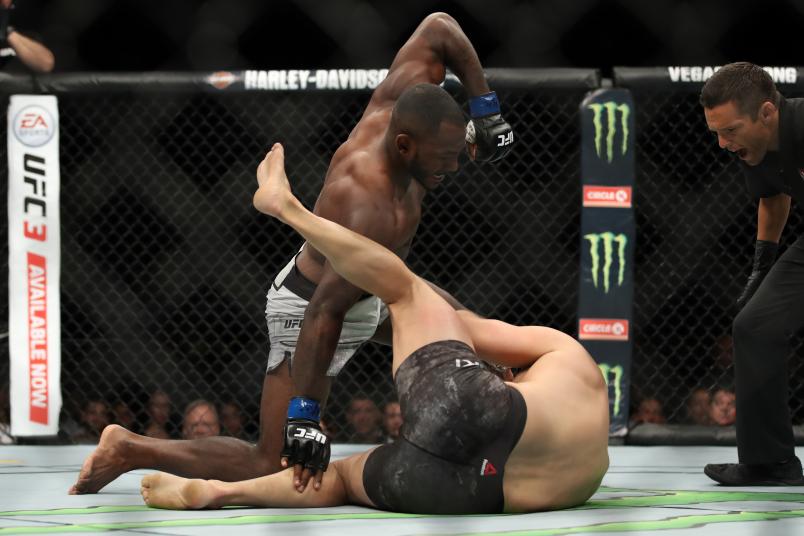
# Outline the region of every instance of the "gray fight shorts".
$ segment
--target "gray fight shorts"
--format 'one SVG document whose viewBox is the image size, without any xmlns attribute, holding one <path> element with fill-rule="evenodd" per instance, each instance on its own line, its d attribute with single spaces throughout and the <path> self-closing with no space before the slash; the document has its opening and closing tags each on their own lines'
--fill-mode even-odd
<svg viewBox="0 0 804 536">
<path fill-rule="evenodd" d="M 266 372 L 270 372 L 279 366 L 285 359 L 289 359 L 291 368 L 298 338 L 306 308 L 316 287 L 314 283 L 305 278 L 296 268 L 294 256 L 275 278 L 267 295 L 266 317 L 270 341 L 270 349 Z M 388 317 L 387 306 L 376 296 L 367 296 L 356 303 L 346 314 L 338 345 L 327 373 L 328 376 L 336 376 L 361 345 L 373 336 L 378 325 Z"/>
</svg>

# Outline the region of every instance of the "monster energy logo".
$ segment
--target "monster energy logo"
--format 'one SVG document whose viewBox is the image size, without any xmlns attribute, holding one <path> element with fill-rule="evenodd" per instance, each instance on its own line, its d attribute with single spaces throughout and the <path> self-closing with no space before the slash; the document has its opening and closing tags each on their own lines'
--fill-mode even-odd
<svg viewBox="0 0 804 536">
<path fill-rule="evenodd" d="M 629 134 L 628 120 L 630 115 L 630 106 L 627 104 L 610 101 L 602 103 L 592 103 L 587 106 L 593 111 L 593 123 L 595 131 L 595 145 L 596 153 L 599 158 L 603 158 L 602 154 L 603 148 L 603 136 L 604 128 L 603 123 L 604 109 L 605 111 L 606 123 L 605 152 L 607 161 L 611 163 L 614 156 L 615 137 L 618 129 L 617 120 L 617 112 L 620 111 L 620 127 L 622 131 L 622 140 L 620 148 L 621 155 L 625 155 L 627 151 Z"/>
<path fill-rule="evenodd" d="M 622 398 L 622 382 L 624 371 L 621 365 L 612 366 L 605 363 L 599 363 L 599 367 L 608 387 L 613 384 L 614 393 L 613 416 L 616 417 L 619 415 Z"/>
<path fill-rule="evenodd" d="M 617 244 L 618 269 L 617 286 L 622 286 L 624 280 L 626 263 L 625 254 L 626 245 L 628 241 L 626 235 L 622 234 L 616 234 L 609 232 L 604 232 L 597 234 L 588 234 L 584 235 L 584 239 L 588 240 L 590 244 L 590 252 L 592 264 L 591 269 L 594 287 L 598 289 L 598 276 L 600 269 L 600 254 L 599 250 L 602 242 L 603 254 L 603 261 L 602 274 L 604 293 L 609 293 L 610 283 L 611 265 L 613 264 L 614 250 L 614 244 Z"/>
</svg>

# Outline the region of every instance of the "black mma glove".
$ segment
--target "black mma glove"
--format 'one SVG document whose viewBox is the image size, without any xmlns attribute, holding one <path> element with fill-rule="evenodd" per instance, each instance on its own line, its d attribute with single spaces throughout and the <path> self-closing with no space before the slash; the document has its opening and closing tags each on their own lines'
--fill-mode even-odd
<svg viewBox="0 0 804 536">
<path fill-rule="evenodd" d="M 754 260 L 752 270 L 744 289 L 737 301 L 738 310 L 741 310 L 751 298 L 754 294 L 771 268 L 775 261 L 778 248 L 778 244 L 774 242 L 762 240 L 757 240 L 755 250 Z"/>
<path fill-rule="evenodd" d="M 470 146 L 475 145 L 474 153 L 469 152 L 475 161 L 483 161 L 494 162 L 502 158 L 509 153 L 514 141 L 512 127 L 500 116 L 500 106 L 495 91 L 490 93 L 470 98 L 469 103 L 471 119 L 467 125 L 466 132 L 466 141 Z"/>
<path fill-rule="evenodd" d="M 321 431 L 320 422 L 320 407 L 317 401 L 302 397 L 293 397 L 289 404 L 287 421 L 284 427 L 284 447 L 280 456 L 288 459 L 288 466 L 301 465 L 313 474 L 327 470 L 330 457 L 330 446 L 328 437 Z"/>
</svg>

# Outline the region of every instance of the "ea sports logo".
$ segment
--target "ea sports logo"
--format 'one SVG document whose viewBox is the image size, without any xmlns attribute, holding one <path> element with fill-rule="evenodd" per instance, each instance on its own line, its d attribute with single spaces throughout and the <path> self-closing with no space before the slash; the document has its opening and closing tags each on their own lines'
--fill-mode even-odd
<svg viewBox="0 0 804 536">
<path fill-rule="evenodd" d="M 13 130 L 16 138 L 25 145 L 32 147 L 39 147 L 49 142 L 52 138 L 55 132 L 56 124 L 55 120 L 48 110 L 38 105 L 32 105 L 24 108 L 15 115 L 13 122 Z"/>
</svg>

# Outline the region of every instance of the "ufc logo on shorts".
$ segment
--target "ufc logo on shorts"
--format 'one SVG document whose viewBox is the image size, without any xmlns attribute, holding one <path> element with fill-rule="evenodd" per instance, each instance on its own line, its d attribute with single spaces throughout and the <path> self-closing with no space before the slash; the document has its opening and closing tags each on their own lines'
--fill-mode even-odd
<svg viewBox="0 0 804 536">
<path fill-rule="evenodd" d="M 466 359 L 455 359 L 455 363 L 457 368 L 463 368 L 473 366 L 477 366 L 481 365 L 479 361 L 473 361 Z"/>
<path fill-rule="evenodd" d="M 284 322 L 284 329 L 288 329 L 301 328 L 303 321 L 303 319 L 297 318 L 293 319 L 285 319 Z"/>
<path fill-rule="evenodd" d="M 514 140 L 513 136 L 513 132 L 509 132 L 506 134 L 501 134 L 497 135 L 498 140 L 497 147 L 503 147 L 512 144 Z"/>
<path fill-rule="evenodd" d="M 300 428 L 296 430 L 296 431 L 293 437 L 301 439 L 301 438 L 314 440 L 322 444 L 326 443 L 326 437 L 323 433 L 312 428 L 308 429 Z"/>
</svg>

